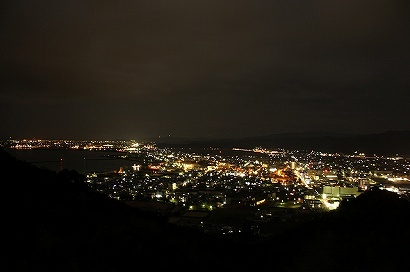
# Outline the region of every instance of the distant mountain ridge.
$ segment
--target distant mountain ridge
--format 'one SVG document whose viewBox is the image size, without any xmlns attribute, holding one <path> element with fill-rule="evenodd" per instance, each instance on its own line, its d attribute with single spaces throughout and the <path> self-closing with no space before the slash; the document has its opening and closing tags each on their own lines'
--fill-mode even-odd
<svg viewBox="0 0 410 272">
<path fill-rule="evenodd" d="M 226 139 L 204 140 L 192 140 L 180 138 L 170 138 L 156 141 L 159 146 L 188 147 L 209 147 L 230 148 L 237 147 L 252 148 L 258 146 L 266 148 L 270 148 L 298 150 L 312 150 L 326 152 L 349 153 L 358 152 L 362 153 L 393 156 L 397 155 L 410 156 L 410 130 L 404 130 L 402 131 L 388 131 L 383 133 L 373 134 L 349 134 L 322 132 L 292 133 L 272 134 L 272 135 L 249 137 Z"/>
</svg>

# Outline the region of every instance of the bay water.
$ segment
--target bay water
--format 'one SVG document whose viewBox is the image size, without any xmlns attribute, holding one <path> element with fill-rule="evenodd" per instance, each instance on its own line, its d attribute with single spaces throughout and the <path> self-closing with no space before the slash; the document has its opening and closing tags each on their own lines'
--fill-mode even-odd
<svg viewBox="0 0 410 272">
<path fill-rule="evenodd" d="M 64 169 L 75 170 L 79 173 L 83 174 L 97 172 L 95 173 L 106 172 L 112 172 L 117 171 L 121 168 L 131 168 L 134 162 L 119 158 L 115 155 L 121 155 L 121 152 L 111 151 L 98 151 L 76 150 L 48 149 L 19 149 L 5 148 L 6 151 L 18 159 L 22 160 L 35 165 L 38 167 L 47 169 L 58 172 Z"/>
</svg>

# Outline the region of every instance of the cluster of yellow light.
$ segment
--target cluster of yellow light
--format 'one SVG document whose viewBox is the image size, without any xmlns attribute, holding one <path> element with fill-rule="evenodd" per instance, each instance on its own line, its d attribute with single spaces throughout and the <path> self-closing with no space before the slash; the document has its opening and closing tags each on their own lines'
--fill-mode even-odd
<svg viewBox="0 0 410 272">
<path fill-rule="evenodd" d="M 391 177 L 387 179 L 390 181 L 395 182 L 397 183 L 400 182 L 408 182 L 409 180 L 408 178 L 404 177 Z"/>
<path fill-rule="evenodd" d="M 321 200 L 323 204 L 324 204 L 327 209 L 332 210 L 337 209 L 339 206 L 340 202 L 338 201 L 328 202 L 330 201 L 326 198 L 326 194 L 323 194 L 323 199 Z"/>
<path fill-rule="evenodd" d="M 157 170 L 161 169 L 161 165 L 150 165 L 152 164 L 148 165 L 148 168 L 152 170 Z"/>
<path fill-rule="evenodd" d="M 262 199 L 262 200 L 256 202 L 256 203 L 254 204 L 259 205 L 263 203 L 267 200 L 266 199 Z"/>
<path fill-rule="evenodd" d="M 389 188 L 385 188 L 385 190 L 396 193 L 399 193 L 400 192 L 398 188 L 394 187 L 387 187 Z"/>
<path fill-rule="evenodd" d="M 34 148 L 30 145 L 18 145 L 20 144 L 16 145 L 13 147 L 16 149 L 30 149 Z"/>
<path fill-rule="evenodd" d="M 330 203 L 326 201 L 324 201 L 325 206 L 330 210 L 332 210 L 337 209 L 340 203 L 336 201 L 332 203 Z"/>
<path fill-rule="evenodd" d="M 194 168 L 194 164 L 190 163 L 183 163 L 183 166 L 184 170 L 190 170 Z"/>
</svg>

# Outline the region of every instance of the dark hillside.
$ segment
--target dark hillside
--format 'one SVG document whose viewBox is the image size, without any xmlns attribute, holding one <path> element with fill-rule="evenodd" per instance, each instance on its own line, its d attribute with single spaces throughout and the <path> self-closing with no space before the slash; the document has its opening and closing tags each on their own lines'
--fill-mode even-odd
<svg viewBox="0 0 410 272">
<path fill-rule="evenodd" d="M 201 233 L 188 229 L 175 228 L 157 215 L 143 212 L 90 190 L 83 181 L 83 177 L 75 171 L 64 170 L 56 173 L 36 167 L 12 157 L 2 149 L 0 152 L 2 177 L 1 181 L 2 195 L 1 209 L 3 230 L 1 234 L 1 245 L 8 250 L 1 254 L 0 271 L 122 271 L 131 266 L 136 268 L 149 265 L 159 268 L 168 267 L 177 260 L 186 265 L 196 264 L 198 258 L 203 258 L 203 248 L 208 252 L 207 246 L 210 241 L 202 241 Z M 210 259 L 206 262 L 211 264 L 215 256 L 209 251 Z"/>
<path fill-rule="evenodd" d="M 213 236 L 188 228 L 183 228 L 168 224 L 166 220 L 154 214 L 143 212 L 90 190 L 83 181 L 83 177 L 75 171 L 64 170 L 57 173 L 42 169 L 16 159 L 1 149 L 0 153 L 2 200 L 1 210 L 3 230 L 0 235 L 3 252 L 0 259 L 0 271 L 131 271 L 149 268 L 156 270 L 167 268 L 185 271 L 198 270 L 202 271 L 221 270 L 268 269 L 274 271 L 399 271 L 409 252 L 410 233 L 407 222 L 410 214 L 409 202 L 390 192 L 377 190 L 369 191 L 348 203 L 344 203 L 338 211 L 326 213 L 311 221 L 291 227 L 284 233 L 268 237 L 256 237 L 245 233 L 236 237 Z"/>
<path fill-rule="evenodd" d="M 319 271 L 325 271 L 322 267 L 328 267 L 332 271 L 401 271 L 407 267 L 406 260 L 410 252 L 409 244 L 410 240 L 409 220 L 410 216 L 410 202 L 395 193 L 374 188 L 360 195 L 355 199 L 343 202 L 337 210 L 329 213 L 305 226 L 304 230 L 310 234 L 305 241 L 299 258 L 301 262 L 296 264 L 299 271 L 314 271 L 316 267 L 322 265 Z"/>
</svg>

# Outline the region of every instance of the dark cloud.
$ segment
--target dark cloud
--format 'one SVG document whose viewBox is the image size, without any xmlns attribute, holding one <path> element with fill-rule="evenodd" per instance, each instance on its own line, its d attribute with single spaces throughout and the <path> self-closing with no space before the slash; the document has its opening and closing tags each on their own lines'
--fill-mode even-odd
<svg viewBox="0 0 410 272">
<path fill-rule="evenodd" d="M 132 138 L 171 134 L 190 137 L 213 136 L 225 137 L 259 135 L 282 132 L 320 130 L 358 132 L 375 132 L 400 129 L 409 129 L 407 120 L 402 116 L 408 116 L 410 57 L 409 5 L 407 1 L 165 1 L 6 1 L 1 4 L 0 34 L 1 124 L 2 136 L 26 137 L 117 138 Z"/>
</svg>

